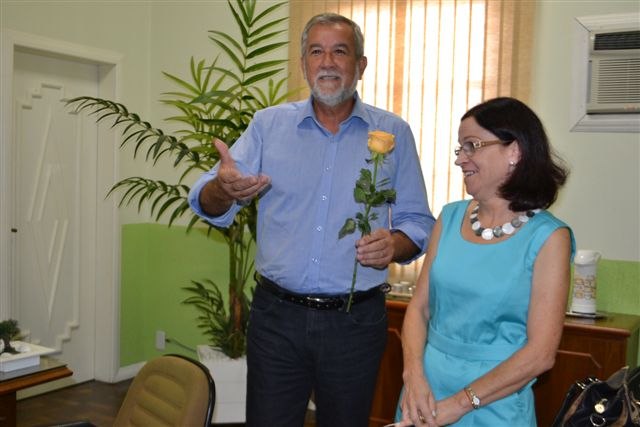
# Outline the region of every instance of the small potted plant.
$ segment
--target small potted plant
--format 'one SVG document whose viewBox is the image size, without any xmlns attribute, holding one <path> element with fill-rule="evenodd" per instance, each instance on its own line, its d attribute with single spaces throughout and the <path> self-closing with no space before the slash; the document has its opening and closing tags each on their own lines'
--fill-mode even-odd
<svg viewBox="0 0 640 427">
<path fill-rule="evenodd" d="M 17 354 L 19 350 L 17 350 L 12 346 L 11 341 L 21 339 L 21 332 L 18 326 L 18 321 L 13 319 L 9 319 L 4 321 L 0 322 L 0 354 L 5 353 L 13 354 Z"/>
</svg>

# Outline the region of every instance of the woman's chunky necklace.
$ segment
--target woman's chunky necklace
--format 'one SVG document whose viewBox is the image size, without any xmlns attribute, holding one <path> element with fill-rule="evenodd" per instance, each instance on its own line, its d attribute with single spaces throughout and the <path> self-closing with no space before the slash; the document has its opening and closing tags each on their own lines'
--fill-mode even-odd
<svg viewBox="0 0 640 427">
<path fill-rule="evenodd" d="M 488 241 L 493 239 L 494 237 L 499 238 L 505 235 L 511 235 L 519 228 L 537 213 L 541 210 L 540 209 L 530 210 L 523 215 L 517 215 L 510 221 L 505 223 L 501 226 L 497 226 L 492 228 L 483 228 L 478 217 L 479 204 L 470 212 L 470 219 L 471 227 L 475 234 Z"/>
</svg>

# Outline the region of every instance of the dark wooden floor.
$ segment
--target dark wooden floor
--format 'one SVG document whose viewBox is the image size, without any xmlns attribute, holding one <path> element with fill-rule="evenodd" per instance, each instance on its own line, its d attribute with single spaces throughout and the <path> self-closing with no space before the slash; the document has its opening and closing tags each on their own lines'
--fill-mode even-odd
<svg viewBox="0 0 640 427">
<path fill-rule="evenodd" d="M 116 415 L 130 384 L 131 380 L 113 384 L 96 381 L 87 382 L 37 396 L 17 401 L 17 427 L 30 427 L 41 426 L 80 420 L 87 420 L 99 427 L 105 427 L 112 426 Z M 309 411 L 304 427 L 315 427 L 314 413 Z M 240 427 L 244 424 L 218 424 L 217 427 Z"/>
</svg>

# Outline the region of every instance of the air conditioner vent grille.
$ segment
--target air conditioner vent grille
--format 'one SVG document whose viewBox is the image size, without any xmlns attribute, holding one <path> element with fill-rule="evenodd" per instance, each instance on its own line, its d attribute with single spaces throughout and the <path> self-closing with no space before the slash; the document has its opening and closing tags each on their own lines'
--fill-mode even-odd
<svg viewBox="0 0 640 427">
<path fill-rule="evenodd" d="M 596 34 L 593 47 L 594 51 L 605 50 L 615 50 L 636 49 L 640 49 L 640 30 L 636 31 L 629 31 L 605 33 Z"/>
<path fill-rule="evenodd" d="M 589 80 L 587 90 L 587 102 L 586 111 L 590 114 L 609 114 L 640 113 L 640 29 L 636 26 L 613 31 L 609 29 L 604 31 L 591 32 L 590 38 L 591 44 L 589 55 L 588 72 Z"/>
<path fill-rule="evenodd" d="M 597 75 L 597 90 L 595 94 L 597 103 L 640 103 L 640 58 L 628 58 L 624 59 L 604 59 L 599 62 L 599 67 Z"/>
</svg>

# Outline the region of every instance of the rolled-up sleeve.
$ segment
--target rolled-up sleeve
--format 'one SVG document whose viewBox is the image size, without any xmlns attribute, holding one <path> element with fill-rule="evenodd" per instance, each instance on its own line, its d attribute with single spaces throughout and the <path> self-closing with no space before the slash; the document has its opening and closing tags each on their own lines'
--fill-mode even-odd
<svg viewBox="0 0 640 427">
<path fill-rule="evenodd" d="M 399 146 L 395 182 L 395 187 L 397 194 L 396 203 L 392 205 L 391 228 L 402 232 L 420 249 L 420 253 L 413 258 L 402 263 L 411 263 L 425 252 L 435 223 L 435 219 L 430 209 L 426 190 L 413 135 L 408 125 L 397 135 L 405 142 Z"/>
</svg>

